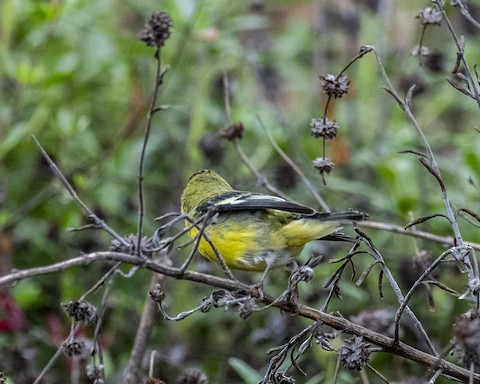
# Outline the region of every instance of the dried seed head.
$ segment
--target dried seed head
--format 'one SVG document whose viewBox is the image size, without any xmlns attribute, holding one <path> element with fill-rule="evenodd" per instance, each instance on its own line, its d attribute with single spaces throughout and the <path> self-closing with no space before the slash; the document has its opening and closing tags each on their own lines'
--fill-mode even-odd
<svg viewBox="0 0 480 384">
<path fill-rule="evenodd" d="M 88 302 L 84 301 L 73 301 L 68 303 L 64 303 L 63 306 L 65 310 L 70 317 L 74 318 L 75 321 L 85 321 L 91 324 L 95 324 L 97 317 L 96 308 Z"/>
<path fill-rule="evenodd" d="M 224 290 L 218 290 L 213 292 L 208 300 L 215 308 L 219 308 L 228 305 L 228 303 L 232 298 L 229 292 L 228 292 Z"/>
<path fill-rule="evenodd" d="M 323 117 L 316 119 L 311 119 L 310 125 L 311 127 L 311 131 L 312 135 L 316 138 L 332 139 L 336 137 L 338 132 L 339 126 L 335 121 L 330 120 L 325 117 Z"/>
<path fill-rule="evenodd" d="M 157 303 L 162 303 L 165 298 L 165 293 L 162 289 L 161 285 L 157 283 L 154 287 L 149 293 L 151 300 Z"/>
<path fill-rule="evenodd" d="M 84 340 L 80 339 L 72 339 L 74 340 L 65 341 L 62 345 L 62 349 L 65 354 L 66 355 L 70 357 L 76 357 L 85 356 L 86 350 L 86 345 Z"/>
<path fill-rule="evenodd" d="M 294 271 L 290 277 L 291 282 L 293 282 L 297 283 L 301 281 L 306 282 L 308 282 L 313 278 L 314 274 L 314 269 L 307 265 L 305 265 L 301 267 Z"/>
<path fill-rule="evenodd" d="M 102 383 L 102 373 L 101 369 L 99 367 L 92 364 L 93 365 L 88 365 L 86 368 L 86 374 L 90 382 L 98 383 Z"/>
<path fill-rule="evenodd" d="M 244 320 L 248 318 L 254 311 L 258 309 L 258 307 L 256 304 L 255 300 L 252 298 L 244 302 L 239 302 L 238 307 L 238 311 L 241 319 Z"/>
<path fill-rule="evenodd" d="M 136 245 L 136 236 L 132 235 L 128 235 L 130 236 L 124 236 L 124 241 L 125 239 L 128 244 L 124 244 L 124 243 L 117 239 L 115 239 L 111 240 L 109 248 L 110 251 L 119 252 L 123 253 L 134 254 Z"/>
<path fill-rule="evenodd" d="M 419 19 L 422 25 L 440 25 L 441 21 L 442 21 L 443 17 L 441 12 L 431 7 L 427 7 L 423 9 L 422 9 L 416 17 L 417 18 Z"/>
<path fill-rule="evenodd" d="M 324 157 L 320 157 L 313 160 L 314 168 L 323 176 L 325 173 L 328 174 L 332 171 L 334 164 L 330 159 Z"/>
<path fill-rule="evenodd" d="M 469 370 L 473 363 L 474 367 L 474 371 L 477 372 L 480 367 L 480 313 L 472 310 L 460 316 L 454 326 L 454 336 L 453 343 L 455 352 L 459 354 L 464 366 Z"/>
<path fill-rule="evenodd" d="M 220 137 L 228 140 L 231 141 L 242 138 L 244 130 L 244 126 L 240 121 L 239 123 L 235 123 L 230 125 L 223 129 L 220 133 Z"/>
<path fill-rule="evenodd" d="M 132 234 L 123 237 L 125 243 L 117 239 L 113 239 L 110 243 L 109 250 L 111 251 L 130 254 L 132 255 L 136 253 L 137 243 L 137 236 Z M 144 236 L 141 241 L 140 246 L 142 255 L 149 257 L 152 257 L 153 253 L 152 248 L 153 245 L 150 239 Z"/>
<path fill-rule="evenodd" d="M 338 77 L 332 74 L 328 74 L 324 76 L 320 76 L 320 80 L 321 86 L 327 96 L 337 98 L 341 98 L 343 95 L 348 93 L 350 80 L 349 82 L 347 75 L 342 75 Z"/>
<path fill-rule="evenodd" d="M 368 362 L 370 358 L 371 351 L 370 350 L 370 345 L 364 342 L 363 341 L 363 337 L 354 336 L 356 337 L 345 340 L 344 345 L 340 350 L 340 360 L 345 367 L 350 370 L 355 370 L 359 371 L 363 369 Z"/>
<path fill-rule="evenodd" d="M 165 41 L 169 38 L 171 33 L 170 28 L 173 22 L 167 12 L 163 11 L 158 13 L 152 13 L 143 30 L 140 32 L 139 37 L 140 40 L 146 43 L 147 46 L 155 46 L 160 47 L 164 45 Z"/>
</svg>

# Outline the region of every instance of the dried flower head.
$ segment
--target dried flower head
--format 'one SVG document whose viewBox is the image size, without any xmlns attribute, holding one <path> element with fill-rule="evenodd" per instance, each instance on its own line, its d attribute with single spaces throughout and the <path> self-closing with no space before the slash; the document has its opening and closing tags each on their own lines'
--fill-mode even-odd
<svg viewBox="0 0 480 384">
<path fill-rule="evenodd" d="M 172 24 L 172 21 L 168 13 L 164 11 L 157 13 L 152 13 L 143 30 L 140 32 L 139 37 L 140 40 L 146 43 L 147 46 L 155 46 L 160 47 L 164 45 L 165 41 L 169 38 L 171 33 L 170 28 Z"/>
<path fill-rule="evenodd" d="M 162 289 L 161 285 L 157 283 L 154 287 L 149 293 L 151 300 L 157 303 L 162 303 L 165 298 L 165 293 Z"/>
<path fill-rule="evenodd" d="M 220 137 L 228 140 L 231 141 L 242 138 L 244 130 L 244 125 L 240 122 L 238 123 L 234 123 L 230 125 L 223 129 L 220 133 Z"/>
<path fill-rule="evenodd" d="M 311 131 L 312 135 L 316 138 L 332 139 L 336 137 L 338 133 L 339 125 L 334 121 L 330 120 L 325 117 L 320 117 L 322 118 L 311 119 L 310 125 L 311 127 Z"/>
<path fill-rule="evenodd" d="M 332 74 L 328 74 L 324 76 L 320 76 L 320 80 L 321 86 L 327 96 L 337 98 L 341 98 L 343 95 L 348 93 L 350 80 L 349 82 L 347 75 L 342 75 L 338 77 Z"/>
<path fill-rule="evenodd" d="M 258 307 L 256 304 L 255 299 L 252 298 L 244 302 L 239 302 L 238 305 L 238 311 L 241 319 L 244 320 L 248 318 L 254 311 L 258 309 Z"/>
<path fill-rule="evenodd" d="M 74 318 L 75 321 L 85 321 L 91 324 L 95 323 L 97 318 L 97 313 L 95 307 L 89 303 L 85 301 L 73 301 L 68 303 L 64 303 L 63 306 L 65 310 L 70 317 Z"/>
<path fill-rule="evenodd" d="M 86 367 L 86 374 L 90 382 L 97 383 L 101 383 L 102 377 L 102 373 L 101 369 L 98 366 L 91 364 Z"/>
<path fill-rule="evenodd" d="M 343 347 L 340 350 L 340 360 L 345 367 L 350 370 L 355 370 L 359 371 L 363 369 L 368 362 L 370 358 L 371 351 L 370 350 L 370 345 L 364 342 L 362 337 L 355 336 L 355 337 L 345 340 Z"/>
<path fill-rule="evenodd" d="M 69 340 L 65 341 L 62 345 L 62 349 L 65 354 L 70 357 L 74 357 L 85 356 L 86 349 L 86 345 L 84 340 L 80 339 L 72 339 L 74 340 Z"/>
<path fill-rule="evenodd" d="M 455 352 L 459 354 L 464 366 L 469 369 L 473 365 L 476 373 L 480 367 L 480 313 L 472 310 L 459 317 L 454 326 L 454 337 L 453 341 Z"/>
<path fill-rule="evenodd" d="M 314 269 L 307 265 L 304 265 L 297 269 L 291 274 L 290 278 L 290 282 L 294 284 L 299 284 L 297 283 L 301 281 L 305 282 L 308 282 L 313 278 L 314 274 Z"/>
<path fill-rule="evenodd" d="M 324 157 L 320 157 L 313 160 L 314 168 L 323 176 L 325 173 L 328 174 L 332 171 L 334 164 L 330 159 Z"/>
<path fill-rule="evenodd" d="M 137 243 L 137 236 L 132 234 L 122 237 L 126 242 L 122 242 L 117 239 L 113 239 L 110 243 L 109 250 L 111 251 L 125 253 L 132 255 L 136 253 Z M 150 258 L 153 254 L 152 247 L 153 245 L 151 241 L 148 237 L 144 236 L 141 241 L 140 246 L 142 255 Z"/>
<path fill-rule="evenodd" d="M 230 292 L 223 290 L 217 290 L 213 292 L 212 292 L 211 296 L 207 299 L 215 308 L 219 308 L 228 305 L 229 301 L 233 299 L 233 298 Z"/>
<path fill-rule="evenodd" d="M 125 253 L 132 254 L 134 253 L 136 244 L 136 236 L 132 235 L 124 236 L 124 240 L 126 240 L 126 244 L 117 239 L 115 239 L 111 240 L 109 248 L 110 251 Z"/>
<path fill-rule="evenodd" d="M 420 20 L 421 24 L 426 25 L 440 25 L 441 21 L 442 21 L 443 17 L 441 12 L 431 7 L 427 7 L 423 9 L 422 9 L 416 17 Z"/>
</svg>

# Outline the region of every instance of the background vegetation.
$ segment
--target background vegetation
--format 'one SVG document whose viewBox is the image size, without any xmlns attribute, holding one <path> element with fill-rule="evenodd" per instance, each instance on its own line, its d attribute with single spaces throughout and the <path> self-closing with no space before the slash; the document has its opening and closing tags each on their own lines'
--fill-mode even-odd
<svg viewBox="0 0 480 384">
<path fill-rule="evenodd" d="M 150 237 L 159 225 L 153 218 L 179 209 L 179 196 L 189 174 L 203 168 L 214 168 L 239 189 L 266 191 L 239 156 L 234 143 L 219 138 L 218 132 L 232 123 L 241 122 L 245 129 L 240 143 L 252 165 L 276 187 L 304 204 L 320 209 L 318 202 L 270 143 L 262 124 L 305 174 L 332 210 L 357 209 L 369 213 L 371 220 L 386 224 L 381 230 L 365 228 L 405 293 L 430 262 L 448 248 L 443 243 L 392 233 L 388 225 L 404 226 L 415 218 L 444 212 L 444 203 L 434 177 L 410 154 L 398 153 L 404 150 L 425 151 L 420 138 L 393 98 L 385 90 L 386 84 L 373 54 L 367 54 L 347 70 L 351 88 L 346 96 L 329 104 L 328 115 L 340 125 L 339 136 L 325 147 L 335 166 L 325 185 L 311 162 L 322 154 L 322 142 L 310 135 L 310 119 L 322 116 L 327 98 L 321 92 L 319 75 L 338 74 L 364 45 L 374 45 L 396 90 L 404 97 L 415 83 L 411 107 L 436 156 L 454 209 L 463 207 L 478 212 L 480 145 L 477 102 L 451 86 L 446 79 L 462 84 L 462 79 L 451 73 L 457 60 L 457 48 L 445 23 L 426 27 L 423 44 L 431 49 L 428 56 L 411 55 L 424 30 L 416 15 L 432 2 L 416 0 L 338 1 L 216 1 L 208 0 L 146 1 L 70 1 L 2 0 L 0 10 L 0 277 L 12 271 L 42 266 L 108 248 L 111 238 L 106 232 L 91 230 L 65 232 L 90 222 L 53 173 L 30 138 L 34 134 L 87 205 L 122 236 L 137 232 L 138 200 L 138 166 L 155 76 L 154 50 L 140 42 L 137 36 L 151 13 L 166 9 L 173 21 L 171 37 L 162 49 L 161 62 L 167 69 L 158 100 L 170 108 L 155 115 L 148 143 L 144 171 L 145 213 L 144 234 Z M 142 368 L 146 376 L 150 351 L 157 350 L 153 374 L 166 382 L 257 383 L 270 365 L 266 350 L 284 343 L 312 322 L 271 308 L 241 320 L 234 310 L 213 309 L 207 313 L 197 313 L 179 322 L 166 322 L 158 314 Z M 24 280 L 14 287 L 4 286 L 0 292 L 0 367 L 10 383 L 32 383 L 69 334 L 71 324 L 61 303 L 77 300 L 107 272 L 111 263 L 94 263 Z M 103 297 L 103 287 L 87 300 L 105 311 L 101 336 L 107 382 L 121 382 L 149 290 L 151 271 L 141 268 L 128 279 L 117 274 L 109 283 L 108 297 Z M 454 320 L 475 305 L 434 287 L 435 311 L 428 307 L 426 291 L 418 289 L 410 305 L 442 355 L 457 363 L 459 358 L 448 354 Z M 394 313 L 399 304 L 388 286 L 379 299 L 376 274 L 371 274 L 359 288 L 354 283 L 371 261 L 357 257 L 357 278 L 350 282 L 350 266 L 340 282 L 341 298 L 333 298 L 328 308 L 349 319 L 369 310 L 382 309 Z M 338 266 L 327 261 L 347 254 L 347 245 L 318 243 L 306 249 L 303 261 L 312 253 L 325 255 L 311 282 L 300 286 L 300 297 L 303 303 L 319 309 L 330 291 L 323 287 Z M 169 314 L 194 308 L 213 291 L 211 286 L 168 278 L 162 284 Z M 391 382 L 424 382 L 434 374 L 426 368 L 390 354 L 372 354 L 371 364 Z M 293 369 L 289 373 L 301 383 L 332 382 L 338 355 L 313 346 L 298 361 L 308 378 Z M 480 60 L 477 40 L 480 31 L 454 6 L 445 7 L 456 34 L 465 36 L 465 55 L 472 69 Z M 91 382 L 84 371 L 90 360 L 61 357 L 54 362 L 42 382 Z M 452 262 L 437 268 L 435 278 L 461 294 L 466 291 L 467 279 Z M 437 218 L 418 225 L 417 229 L 444 237 L 453 235 L 449 220 Z M 460 231 L 467 242 L 479 243 L 478 228 L 471 216 L 459 216 Z M 277 269 L 268 275 L 266 291 L 277 295 L 286 287 L 287 273 Z M 349 383 L 359 379 L 381 382 L 372 372 L 341 369 L 337 382 Z M 196 257 L 191 269 L 223 276 L 220 268 Z M 407 321 L 401 341 L 426 349 Z M 189 251 L 172 251 L 173 265 L 180 265 Z M 224 79 L 229 83 L 231 116 L 225 108 Z M 241 281 L 255 282 L 256 274 L 238 274 Z M 93 327 L 83 326 L 79 333 L 91 339 Z M 480 10 L 474 0 L 469 9 L 474 18 Z M 331 340 L 333 348 L 342 348 L 342 338 Z"/>
</svg>

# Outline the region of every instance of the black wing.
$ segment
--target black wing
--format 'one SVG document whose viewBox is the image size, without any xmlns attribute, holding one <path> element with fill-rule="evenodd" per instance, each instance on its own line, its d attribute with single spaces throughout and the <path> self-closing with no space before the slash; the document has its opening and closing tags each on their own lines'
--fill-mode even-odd
<svg viewBox="0 0 480 384">
<path fill-rule="evenodd" d="M 213 209 L 217 212 L 222 212 L 267 209 L 273 209 L 306 215 L 314 219 L 322 221 L 360 221 L 368 218 L 368 214 L 352 210 L 350 211 L 325 213 L 320 213 L 311 208 L 298 204 L 286 201 L 285 199 L 279 197 L 257 193 L 237 191 L 233 191 L 218 196 L 201 205 L 197 210 L 205 212 L 209 209 Z"/>
<path fill-rule="evenodd" d="M 315 210 L 311 208 L 294 203 L 289 202 L 279 197 L 257 193 L 233 191 L 218 196 L 199 207 L 200 212 L 214 207 L 217 212 L 250 210 L 265 209 L 274 209 L 302 214 L 311 215 L 315 214 Z"/>
</svg>

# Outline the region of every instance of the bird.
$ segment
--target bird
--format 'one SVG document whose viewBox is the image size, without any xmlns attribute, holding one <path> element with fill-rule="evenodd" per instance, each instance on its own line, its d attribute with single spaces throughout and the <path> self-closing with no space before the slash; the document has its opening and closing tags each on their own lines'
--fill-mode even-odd
<svg viewBox="0 0 480 384">
<path fill-rule="evenodd" d="M 280 197 L 254 192 L 236 190 L 215 171 L 205 169 L 194 173 L 189 179 L 181 195 L 181 213 L 188 218 L 186 222 L 189 235 L 193 240 L 200 236 L 198 243 L 198 251 L 206 259 L 219 263 L 218 252 L 229 268 L 238 270 L 264 272 L 272 268 L 288 264 L 295 260 L 308 242 L 321 239 L 344 240 L 345 236 L 338 232 L 341 228 L 341 222 L 365 220 L 369 215 L 356 211 L 321 213 L 309 207 L 288 201 Z"/>
</svg>

